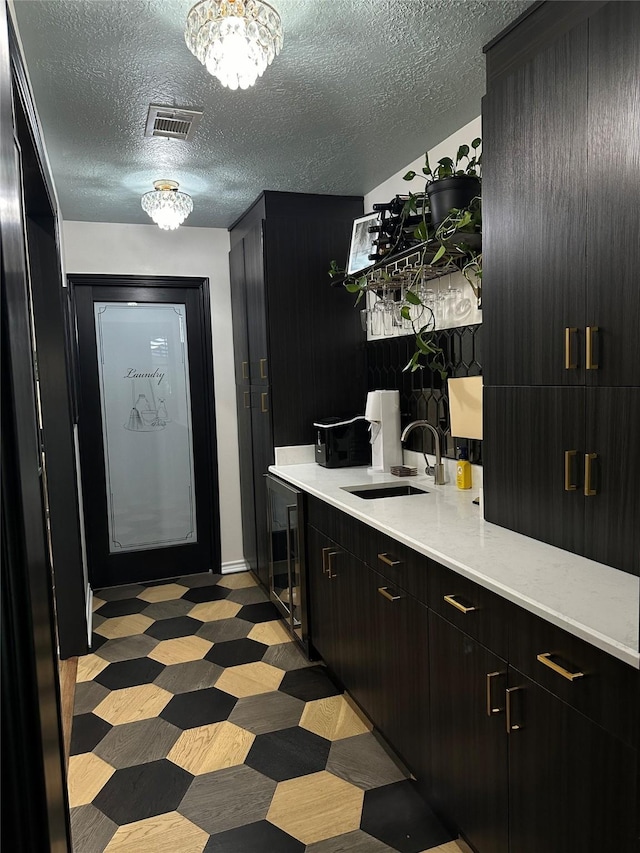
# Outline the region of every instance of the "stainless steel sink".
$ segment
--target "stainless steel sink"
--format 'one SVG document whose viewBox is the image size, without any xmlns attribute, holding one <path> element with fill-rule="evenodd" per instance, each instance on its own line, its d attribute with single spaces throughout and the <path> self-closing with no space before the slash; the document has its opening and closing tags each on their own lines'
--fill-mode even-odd
<svg viewBox="0 0 640 853">
<path fill-rule="evenodd" d="M 428 494 L 427 490 L 405 483 L 397 484 L 371 484 L 349 487 L 340 487 L 344 490 L 358 497 L 369 500 L 373 499 L 400 496 L 419 495 Z"/>
</svg>

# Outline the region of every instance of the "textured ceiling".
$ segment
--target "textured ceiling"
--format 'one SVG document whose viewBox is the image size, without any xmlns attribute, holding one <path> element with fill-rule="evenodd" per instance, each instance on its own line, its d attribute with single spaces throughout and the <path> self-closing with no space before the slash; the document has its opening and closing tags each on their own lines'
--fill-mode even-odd
<svg viewBox="0 0 640 853">
<path fill-rule="evenodd" d="M 139 199 L 160 176 L 177 180 L 195 201 L 188 225 L 227 227 L 264 189 L 349 194 L 365 193 L 477 115 L 485 85 L 482 46 L 531 4 L 528 0 L 436 2 L 417 0 L 271 0 L 283 18 L 284 49 L 250 91 L 231 91 L 222 87 L 187 49 L 182 35 L 191 0 L 15 0 L 14 7 L 64 218 L 70 220 L 148 223 Z M 204 109 L 204 116 L 192 142 L 143 137 L 150 102 Z"/>
</svg>

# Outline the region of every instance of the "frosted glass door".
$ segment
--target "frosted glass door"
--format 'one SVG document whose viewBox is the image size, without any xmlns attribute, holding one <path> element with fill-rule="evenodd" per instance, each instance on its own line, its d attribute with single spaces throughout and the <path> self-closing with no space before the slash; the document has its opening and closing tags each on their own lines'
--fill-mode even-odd
<svg viewBox="0 0 640 853">
<path fill-rule="evenodd" d="M 94 302 L 108 512 L 109 552 L 114 553 L 170 547 L 197 542 L 189 371 L 184 304 L 151 303 Z"/>
</svg>

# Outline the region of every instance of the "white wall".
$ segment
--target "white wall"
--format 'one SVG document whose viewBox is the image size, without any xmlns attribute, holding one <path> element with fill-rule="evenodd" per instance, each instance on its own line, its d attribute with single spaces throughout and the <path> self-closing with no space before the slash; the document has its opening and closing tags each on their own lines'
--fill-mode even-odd
<svg viewBox="0 0 640 853">
<path fill-rule="evenodd" d="M 237 568 L 243 559 L 234 366 L 228 254 L 230 237 L 225 229 L 182 227 L 172 232 L 163 231 L 154 225 L 141 225 L 64 221 L 63 226 L 63 249 L 66 272 L 141 275 L 200 276 L 209 278 L 212 313 L 212 328 L 220 497 L 220 518 L 223 568 Z"/>
<path fill-rule="evenodd" d="M 364 208 L 365 212 L 371 211 L 374 203 L 387 202 L 397 194 L 406 194 L 410 191 L 417 192 L 424 190 L 424 182 L 417 176 L 422 175 L 422 168 L 424 164 L 424 154 L 421 154 L 417 159 L 377 186 L 364 196 Z M 463 144 L 469 144 L 473 139 L 482 135 L 482 128 L 481 117 L 479 116 L 445 139 L 438 145 L 428 151 L 430 164 L 433 166 L 442 157 L 449 156 L 454 158 L 459 146 Z M 410 170 L 416 171 L 417 177 L 411 182 L 404 181 L 402 176 Z"/>
</svg>

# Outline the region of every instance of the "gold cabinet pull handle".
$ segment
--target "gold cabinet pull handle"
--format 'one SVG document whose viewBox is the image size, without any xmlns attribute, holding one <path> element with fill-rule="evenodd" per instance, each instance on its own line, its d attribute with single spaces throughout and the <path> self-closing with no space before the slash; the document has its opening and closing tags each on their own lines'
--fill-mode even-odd
<svg viewBox="0 0 640 853">
<path fill-rule="evenodd" d="M 564 351 L 565 359 L 565 369 L 568 370 L 577 368 L 577 362 L 572 362 L 571 357 L 571 335 L 578 332 L 576 327 L 565 327 Z"/>
<path fill-rule="evenodd" d="M 392 557 L 391 557 L 386 553 L 378 553 L 378 559 L 385 564 L 392 567 L 397 566 L 401 564 L 401 560 L 396 560 Z"/>
<path fill-rule="evenodd" d="M 251 409 L 250 393 L 249 391 L 244 391 L 244 408 L 246 409 Z"/>
<path fill-rule="evenodd" d="M 571 475 L 572 461 L 578 452 L 576 450 L 564 451 L 564 487 L 565 491 L 575 491 L 577 488 L 576 484 L 571 482 Z"/>
<path fill-rule="evenodd" d="M 267 375 L 266 370 L 267 359 L 265 358 L 261 358 L 259 362 L 260 366 L 260 378 L 263 379 L 267 379 Z"/>
<path fill-rule="evenodd" d="M 494 670 L 494 672 L 487 673 L 486 680 L 486 712 L 489 717 L 499 714 L 504 710 L 502 707 L 495 707 L 492 696 L 492 690 L 493 680 L 498 677 L 505 674 Z"/>
<path fill-rule="evenodd" d="M 510 734 L 523 728 L 521 724 L 512 723 L 512 713 L 511 698 L 514 693 L 523 689 L 519 687 L 515 687 L 513 688 L 507 688 L 505 692 L 506 727 L 507 734 Z"/>
<path fill-rule="evenodd" d="M 584 486 L 584 496 L 594 496 L 597 494 L 597 490 L 592 487 L 591 477 L 592 475 L 592 461 L 598 458 L 598 454 L 594 453 L 585 454 Z"/>
<path fill-rule="evenodd" d="M 268 411 L 267 400 L 268 396 L 268 392 L 262 392 L 261 395 L 261 412 L 263 413 L 267 413 Z"/>
<path fill-rule="evenodd" d="M 322 570 L 323 574 L 327 572 L 327 554 L 333 549 L 330 547 L 323 547 L 322 550 Z"/>
<path fill-rule="evenodd" d="M 242 361 L 242 378 L 246 380 L 249 379 L 248 372 L 248 362 L 246 361 Z"/>
<path fill-rule="evenodd" d="M 461 612 L 465 614 L 475 611 L 478 609 L 475 605 L 467 606 L 456 600 L 454 593 L 450 595 L 444 595 L 443 597 L 445 602 L 452 606 Z"/>
<path fill-rule="evenodd" d="M 388 587 L 381 587 L 377 590 L 383 597 L 392 602 L 400 600 L 403 597 L 399 595 L 394 595 L 388 591 Z"/>
<path fill-rule="evenodd" d="M 333 579 L 337 576 L 332 566 L 332 558 L 337 557 L 340 552 L 335 550 L 329 550 L 327 554 L 327 571 L 329 579 Z"/>
<path fill-rule="evenodd" d="M 538 661 L 566 679 L 572 682 L 580 678 L 584 677 L 584 673 L 581 671 L 572 672 L 551 659 L 553 653 L 542 653 L 537 655 L 537 659 Z"/>
<path fill-rule="evenodd" d="M 599 367 L 598 363 L 593 361 L 593 337 L 599 330 L 599 326 L 586 326 L 586 349 L 585 368 L 588 370 L 597 370 Z"/>
</svg>

